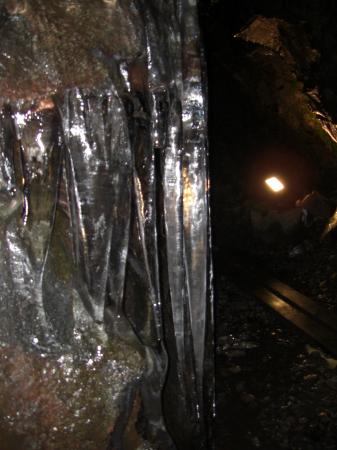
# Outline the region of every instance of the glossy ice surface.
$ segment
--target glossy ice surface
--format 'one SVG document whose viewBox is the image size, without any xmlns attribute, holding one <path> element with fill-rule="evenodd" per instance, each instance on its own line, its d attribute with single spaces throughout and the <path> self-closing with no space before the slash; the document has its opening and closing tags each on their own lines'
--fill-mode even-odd
<svg viewBox="0 0 337 450">
<path fill-rule="evenodd" d="M 10 0 L 0 4 L 0 95 L 2 107 L 0 118 L 0 432 L 5 450 L 84 450 L 154 448 L 208 448 L 206 422 L 212 411 L 212 308 L 205 97 L 202 79 L 202 63 L 195 2 L 190 0 L 49 0 Z M 135 426 L 141 410 L 142 431 Z"/>
</svg>

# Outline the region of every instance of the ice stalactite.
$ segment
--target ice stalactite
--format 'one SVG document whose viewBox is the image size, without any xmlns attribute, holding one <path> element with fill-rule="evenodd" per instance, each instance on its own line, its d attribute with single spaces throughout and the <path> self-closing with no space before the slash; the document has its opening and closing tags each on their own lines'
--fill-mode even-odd
<svg viewBox="0 0 337 450">
<path fill-rule="evenodd" d="M 1 348 L 5 373 L 0 394 L 1 431 L 9 442 L 8 449 L 58 448 L 152 448 L 165 450 L 177 448 L 210 448 L 209 418 L 212 413 L 212 306 L 205 93 L 196 3 L 188 0 L 124 1 L 74 1 L 52 0 L 48 6 L 40 0 L 30 0 L 23 9 L 5 1 L 0 31 L 3 38 L 0 48 L 0 95 L 3 107 L 0 118 L 0 191 L 1 283 L 0 306 L 3 318 L 0 326 Z"/>
</svg>

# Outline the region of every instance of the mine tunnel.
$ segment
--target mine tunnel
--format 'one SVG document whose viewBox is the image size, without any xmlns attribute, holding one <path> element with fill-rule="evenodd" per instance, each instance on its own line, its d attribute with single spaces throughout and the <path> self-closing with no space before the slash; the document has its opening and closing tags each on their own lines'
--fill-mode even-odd
<svg viewBox="0 0 337 450">
<path fill-rule="evenodd" d="M 278 1 L 249 0 L 227 1 L 201 1 L 201 21 L 208 67 L 210 172 L 212 199 L 213 251 L 215 271 L 215 310 L 217 415 L 215 429 L 216 447 L 230 450 L 275 449 L 335 449 L 337 444 L 336 359 L 337 297 L 336 293 L 337 243 L 335 216 L 337 201 L 336 104 L 335 52 L 337 37 L 335 23 L 337 16 L 336 1 Z"/>
<path fill-rule="evenodd" d="M 336 450 L 337 446 L 337 164 L 336 1 L 329 0 L 0 0 L 0 450 Z"/>
</svg>

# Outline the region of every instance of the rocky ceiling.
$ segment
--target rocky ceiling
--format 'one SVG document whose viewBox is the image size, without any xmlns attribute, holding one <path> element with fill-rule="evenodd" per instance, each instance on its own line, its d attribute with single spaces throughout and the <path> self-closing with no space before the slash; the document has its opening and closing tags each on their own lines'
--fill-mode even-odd
<svg viewBox="0 0 337 450">
<path fill-rule="evenodd" d="M 334 1 L 294 1 L 280 0 L 272 2 L 253 0 L 228 1 L 220 0 L 206 0 L 201 3 L 201 14 L 207 50 L 210 87 L 210 123 L 211 157 L 214 173 L 225 173 L 236 180 L 238 173 L 244 173 L 261 154 L 273 152 L 278 155 L 269 159 L 287 159 L 294 173 L 303 178 L 294 195 L 300 195 L 310 188 L 318 188 L 325 192 L 336 190 L 335 177 L 337 162 L 337 80 L 336 76 L 337 68 L 337 33 L 335 25 L 337 6 Z M 286 154 L 297 155 L 288 158 Z"/>
</svg>

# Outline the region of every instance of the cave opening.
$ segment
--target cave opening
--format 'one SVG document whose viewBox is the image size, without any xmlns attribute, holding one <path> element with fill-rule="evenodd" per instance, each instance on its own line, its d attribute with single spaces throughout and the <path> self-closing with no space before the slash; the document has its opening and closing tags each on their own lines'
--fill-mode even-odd
<svg viewBox="0 0 337 450">
<path fill-rule="evenodd" d="M 218 414 L 215 430 L 216 447 L 232 450 L 266 449 L 336 449 L 337 407 L 334 397 L 336 374 L 336 345 L 324 343 L 324 336 L 335 342 L 335 315 L 337 311 L 337 247 L 336 236 L 337 174 L 336 117 L 337 111 L 336 58 L 337 34 L 336 30 L 337 4 L 331 1 L 204 0 L 199 6 L 207 60 L 209 95 L 209 137 L 215 272 L 216 314 L 216 375 Z M 274 177 L 282 184 L 276 192 L 270 189 L 266 181 Z M 332 319 L 326 329 L 328 315 Z"/>
</svg>

